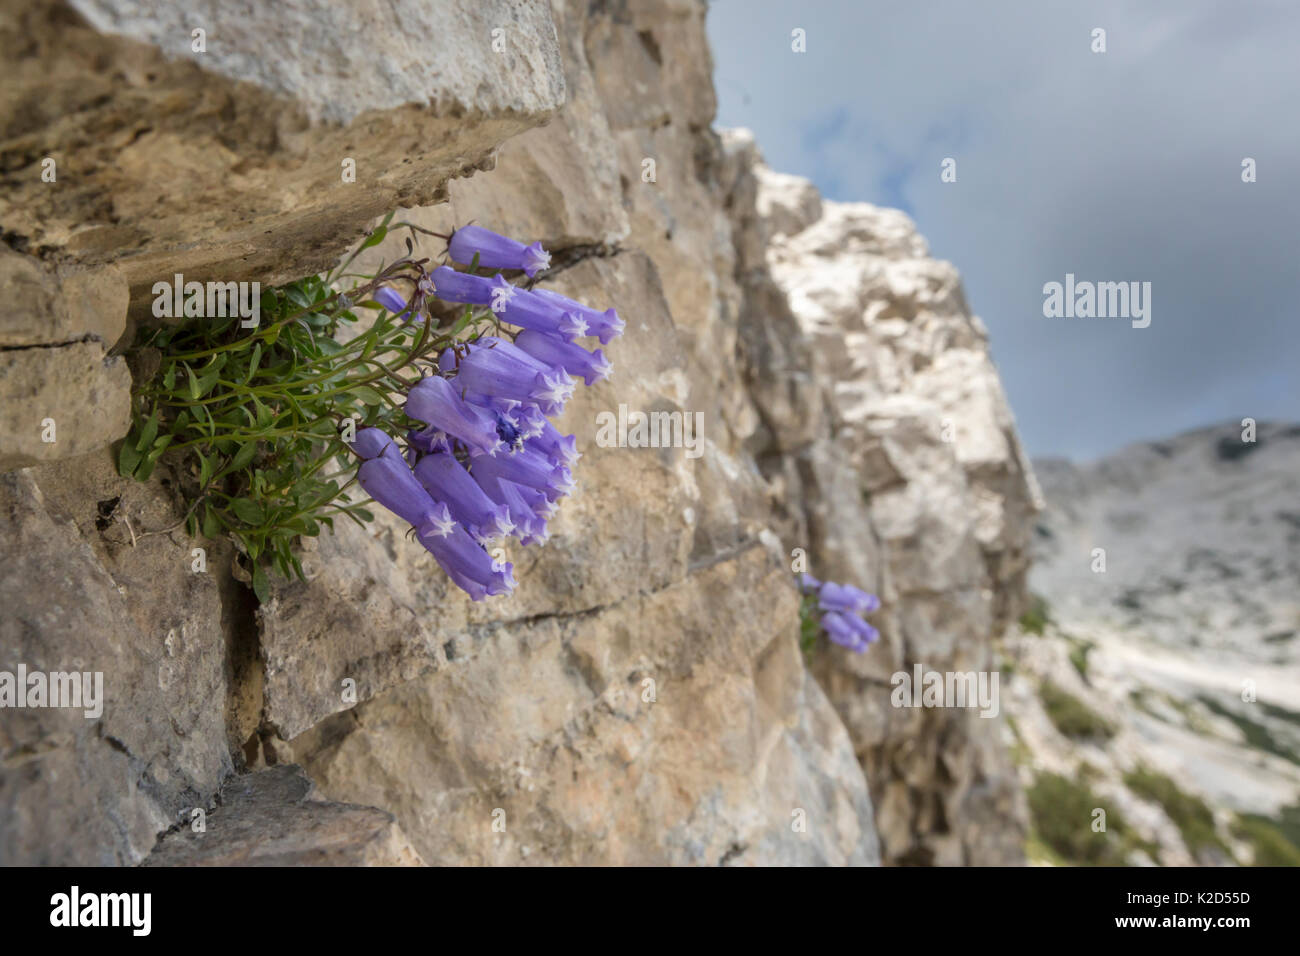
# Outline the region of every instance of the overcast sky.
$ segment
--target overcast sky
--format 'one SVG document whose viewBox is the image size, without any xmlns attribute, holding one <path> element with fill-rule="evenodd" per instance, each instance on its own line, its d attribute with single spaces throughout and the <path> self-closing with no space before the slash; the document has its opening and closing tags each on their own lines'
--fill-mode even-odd
<svg viewBox="0 0 1300 956">
<path fill-rule="evenodd" d="M 717 126 L 749 126 L 772 168 L 809 177 L 828 198 L 896 206 L 912 214 L 935 254 L 960 268 L 972 307 L 991 330 L 993 352 L 1029 452 L 1089 459 L 1135 440 L 1160 438 L 1197 426 L 1244 418 L 1300 420 L 1300 3 L 1255 0 L 1106 2 L 878 0 L 713 0 L 708 15 L 719 101 Z M 1044 318 L 1042 286 L 1069 273 L 1081 280 L 1152 282 L 1151 325 L 1139 330 L 1123 320 Z M 957 182 L 939 181 L 944 157 L 957 159 Z M 791 29 L 806 30 L 806 53 L 791 52 Z M 1242 183 L 1244 157 L 1256 159 L 1258 182 Z M 1092 30 L 1106 29 L 1106 53 L 1092 53 Z"/>
</svg>

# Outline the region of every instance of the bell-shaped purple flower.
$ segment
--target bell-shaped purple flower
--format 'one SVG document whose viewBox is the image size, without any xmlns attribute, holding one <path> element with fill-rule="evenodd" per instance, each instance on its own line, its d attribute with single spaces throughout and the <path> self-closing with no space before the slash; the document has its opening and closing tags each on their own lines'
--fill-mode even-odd
<svg viewBox="0 0 1300 956">
<path fill-rule="evenodd" d="M 527 329 L 554 335 L 569 341 L 588 334 L 588 322 L 580 313 L 566 309 L 530 291 L 520 289 L 505 304 L 498 314 L 502 321 Z"/>
<path fill-rule="evenodd" d="M 395 316 L 404 321 L 408 320 L 411 316 L 406 299 L 393 288 L 385 286 L 376 289 L 372 298 Z"/>
<path fill-rule="evenodd" d="M 857 653 L 865 651 L 868 645 L 878 637 L 878 633 L 869 624 L 854 615 L 837 612 L 828 612 L 821 618 L 821 625 L 832 641 Z"/>
<path fill-rule="evenodd" d="M 477 253 L 479 265 L 491 269 L 522 269 L 530 278 L 550 265 L 550 256 L 537 241 L 527 246 L 521 242 L 502 236 L 482 227 L 470 225 L 454 230 L 449 243 L 449 254 L 454 261 L 467 265 L 472 264 Z"/>
<path fill-rule="evenodd" d="M 525 445 L 520 451 L 477 461 L 474 465 L 475 475 L 488 475 L 542 492 L 552 502 L 571 493 L 574 488 L 570 471 L 566 466 L 549 459 Z"/>
<path fill-rule="evenodd" d="M 506 507 L 515 526 L 516 533 L 522 540 L 535 534 L 544 527 L 545 522 L 529 505 L 528 501 L 522 496 L 520 488 L 512 483 L 484 474 L 475 474 L 475 479 L 491 498 Z"/>
<path fill-rule="evenodd" d="M 450 454 L 453 450 L 450 437 L 444 432 L 434 426 L 430 426 L 424 429 L 411 429 L 408 433 L 408 445 L 411 450 L 417 453 L 416 460 L 419 456 L 441 452 Z"/>
<path fill-rule="evenodd" d="M 485 408 L 496 418 L 498 435 L 508 449 L 515 450 L 541 426 L 534 427 L 534 422 L 537 418 L 545 422 L 545 417 L 535 405 L 496 396 L 491 397 L 477 393 L 465 392 L 464 399 L 471 404 Z"/>
<path fill-rule="evenodd" d="M 535 405 L 521 405 L 515 412 L 521 433 L 526 440 L 531 439 L 541 434 L 545 426 L 549 423 L 544 413 Z"/>
<path fill-rule="evenodd" d="M 472 405 L 462 399 L 455 385 L 440 376 L 431 376 L 423 379 L 410 390 L 405 406 L 407 414 L 462 441 L 473 454 L 493 455 L 504 446 L 497 432 L 497 421 L 486 409 Z"/>
<path fill-rule="evenodd" d="M 468 353 L 457 360 L 457 382 L 466 392 L 492 396 L 524 403 L 536 404 L 547 415 L 559 414 L 573 393 L 574 382 L 568 374 L 560 370 L 539 371 L 540 363 L 520 350 L 501 342 L 495 346 L 471 346 Z"/>
<path fill-rule="evenodd" d="M 798 577 L 798 584 L 802 593 L 806 595 L 816 594 L 822 588 L 822 582 L 811 575 L 806 573 L 801 573 Z"/>
<path fill-rule="evenodd" d="M 598 337 L 602 345 L 608 345 L 612 339 L 622 334 L 626 325 L 613 308 L 602 312 L 548 289 L 542 288 L 534 288 L 531 294 L 546 300 L 562 310 L 576 314 L 584 321 L 587 327 L 586 334 Z"/>
<path fill-rule="evenodd" d="M 359 483 L 369 496 L 412 526 L 421 534 L 444 534 L 454 523 L 447 506 L 434 501 L 415 477 L 408 465 L 401 458 L 377 457 L 363 462 L 358 470 Z"/>
<path fill-rule="evenodd" d="M 529 446 L 537 450 L 553 460 L 572 468 L 581 455 L 576 448 L 576 435 L 563 436 L 549 421 L 545 422 L 538 434 L 529 438 Z"/>
<path fill-rule="evenodd" d="M 415 476 L 433 498 L 446 504 L 453 518 L 464 525 L 477 538 L 488 540 L 507 535 L 516 530 L 507 507 L 492 500 L 472 477 L 462 464 L 450 455 L 438 453 L 424 456 L 414 468 Z"/>
<path fill-rule="evenodd" d="M 533 514 L 544 522 L 549 520 L 558 509 L 557 499 L 552 501 L 545 492 L 534 488 L 510 482 L 518 491 L 519 495 Z"/>
<path fill-rule="evenodd" d="M 824 611 L 836 611 L 852 614 L 868 614 L 878 609 L 880 605 L 878 597 L 851 585 L 838 584 L 833 582 L 825 582 L 818 591 L 819 607 Z"/>
<path fill-rule="evenodd" d="M 457 271 L 447 266 L 441 266 L 430 273 L 436 288 L 434 295 L 443 301 L 491 306 L 495 312 L 501 312 L 519 290 L 498 274 L 488 278 Z"/>
<path fill-rule="evenodd" d="M 373 427 L 368 427 L 360 430 L 350 444 L 351 449 L 362 459 L 370 459 L 382 457 L 394 458 L 401 460 L 400 450 L 391 436 L 379 428 Z"/>
<path fill-rule="evenodd" d="M 540 493 L 532 489 L 527 489 L 512 482 L 478 470 L 476 461 L 472 477 L 492 500 L 506 507 L 522 542 L 528 544 L 545 540 L 547 536 L 546 522 L 554 506 Z"/>
<path fill-rule="evenodd" d="M 798 576 L 800 591 L 807 596 L 815 596 L 821 615 L 821 627 L 832 641 L 858 653 L 865 651 L 869 644 L 879 639 L 879 632 L 859 616 L 877 610 L 881 604 L 877 597 L 851 585 L 820 581 L 808 574 L 804 573 Z"/>
<path fill-rule="evenodd" d="M 463 590 L 476 602 L 493 595 L 510 593 L 516 585 L 510 563 L 497 564 L 482 546 L 461 526 L 455 524 L 447 534 L 419 534 L 418 538 L 455 584 Z"/>
<path fill-rule="evenodd" d="M 549 366 L 563 370 L 574 376 L 581 377 L 588 387 L 609 377 L 613 367 L 599 348 L 593 352 L 550 335 L 526 329 L 515 338 L 515 346 Z"/>
<path fill-rule="evenodd" d="M 467 344 L 463 353 L 459 357 L 453 349 L 444 350 L 439 357 L 439 368 L 445 372 L 454 371 L 465 356 L 477 349 L 490 349 L 497 352 L 497 358 L 508 358 L 539 372 L 553 371 L 553 367 L 522 349 L 508 339 L 492 336 L 484 335 Z M 503 397 L 493 395 L 491 401 L 511 401 Z"/>
</svg>

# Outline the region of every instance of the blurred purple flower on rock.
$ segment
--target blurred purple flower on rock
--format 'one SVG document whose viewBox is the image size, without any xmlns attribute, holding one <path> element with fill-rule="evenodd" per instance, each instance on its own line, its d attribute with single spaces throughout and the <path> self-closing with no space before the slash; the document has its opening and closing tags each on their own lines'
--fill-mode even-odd
<svg viewBox="0 0 1300 956">
<path fill-rule="evenodd" d="M 861 617 L 880 608 L 878 597 L 853 586 L 821 581 L 805 573 L 799 575 L 799 589 L 804 595 L 815 599 L 815 610 L 820 613 L 820 629 L 835 643 L 857 653 L 863 652 L 879 638 L 879 632 Z"/>
</svg>

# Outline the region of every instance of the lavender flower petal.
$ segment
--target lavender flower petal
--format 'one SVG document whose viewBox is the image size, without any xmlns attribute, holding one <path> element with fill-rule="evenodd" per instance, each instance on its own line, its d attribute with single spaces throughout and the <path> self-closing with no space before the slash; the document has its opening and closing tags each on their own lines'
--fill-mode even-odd
<svg viewBox="0 0 1300 956">
<path fill-rule="evenodd" d="M 583 319 L 587 326 L 586 334 L 598 337 L 602 345 L 608 345 L 612 339 L 621 335 L 626 325 L 613 308 L 601 312 L 551 290 L 543 288 L 532 289 L 532 294 L 547 300 L 563 310 L 575 313 Z"/>
<path fill-rule="evenodd" d="M 568 468 L 525 446 L 522 450 L 511 454 L 500 455 L 490 459 L 483 459 L 474 464 L 475 475 L 487 475 L 540 491 L 545 494 L 549 501 L 554 501 L 570 493 L 573 489 L 571 474 Z"/>
<path fill-rule="evenodd" d="M 567 373 L 560 371 L 538 371 L 536 360 L 517 349 L 499 347 L 471 347 L 467 355 L 459 359 L 457 367 L 457 382 L 467 392 L 494 396 L 521 402 L 537 404 L 546 415 L 558 414 L 573 393 L 574 383 Z"/>
<path fill-rule="evenodd" d="M 855 614 L 868 614 L 878 609 L 880 605 L 877 597 L 851 585 L 837 584 L 833 582 L 826 582 L 818 592 L 819 606 L 823 611 L 837 611 Z"/>
<path fill-rule="evenodd" d="M 613 369 L 612 364 L 605 357 L 603 351 L 598 349 L 593 352 L 550 335 L 526 329 L 516 337 L 515 343 L 517 347 L 547 365 L 566 371 L 571 375 L 583 378 L 585 385 L 591 386 L 608 378 Z"/>
<path fill-rule="evenodd" d="M 461 398 L 455 385 L 439 376 L 423 378 L 409 393 L 405 406 L 408 416 L 424 422 L 461 440 L 473 453 L 492 455 L 502 448 L 502 442 L 497 433 L 495 418 L 485 409 L 469 404 Z"/>
<path fill-rule="evenodd" d="M 829 612 L 822 617 L 821 622 L 822 627 L 833 642 L 857 653 L 863 652 L 867 645 L 865 640 L 857 628 L 852 622 L 857 621 L 864 624 L 861 619 L 835 612 Z"/>
<path fill-rule="evenodd" d="M 368 427 L 360 430 L 350 444 L 351 449 L 360 457 L 364 459 L 371 459 L 381 457 L 396 457 L 400 460 L 400 451 L 392 437 L 382 430 L 375 427 Z"/>
<path fill-rule="evenodd" d="M 406 299 L 401 294 L 391 287 L 384 286 L 376 289 L 373 295 L 373 299 L 395 316 L 404 321 L 409 320 L 411 316 Z"/>
<path fill-rule="evenodd" d="M 482 227 L 470 225 L 454 230 L 449 243 L 449 254 L 454 261 L 471 265 L 477 253 L 479 265 L 493 269 L 522 269 L 530 278 L 550 265 L 550 256 L 537 241 L 527 246 L 520 242 L 500 235 Z"/>
<path fill-rule="evenodd" d="M 417 480 L 404 460 L 387 457 L 371 458 L 362 463 L 358 470 L 358 481 L 369 496 L 412 526 L 421 534 L 436 535 L 446 534 L 454 523 L 446 505 L 435 502 Z"/>
<path fill-rule="evenodd" d="M 507 535 L 516 530 L 507 507 L 492 500 L 463 466 L 452 456 L 440 453 L 424 456 L 415 467 L 415 476 L 431 496 L 447 505 L 453 517 L 464 525 L 472 534 L 481 539 L 491 539 Z"/>
<path fill-rule="evenodd" d="M 518 290 L 499 314 L 503 321 L 523 328 L 555 335 L 569 342 L 588 333 L 588 322 L 580 312 L 564 308 L 538 295 L 534 291 Z"/>
<path fill-rule="evenodd" d="M 441 266 L 430 273 L 435 285 L 435 297 L 450 302 L 493 306 L 494 311 L 501 311 L 509 301 L 519 290 L 498 274 L 491 277 L 483 277 L 457 271 L 447 266 Z"/>
<path fill-rule="evenodd" d="M 550 421 L 546 421 L 537 435 L 529 437 L 529 446 L 541 452 L 550 458 L 571 467 L 582 457 L 576 448 L 576 435 L 563 436 Z"/>
<path fill-rule="evenodd" d="M 476 602 L 488 596 L 510 592 L 516 587 L 511 563 L 496 564 L 486 550 L 463 528 L 457 524 L 449 534 L 441 536 L 421 534 L 417 537 L 455 584 L 467 593 Z"/>
<path fill-rule="evenodd" d="M 525 495 L 525 489 L 513 483 L 479 471 L 476 464 L 472 477 L 492 500 L 506 507 L 520 537 L 528 544 L 528 538 L 545 534 L 546 518 L 536 510 Z"/>
</svg>

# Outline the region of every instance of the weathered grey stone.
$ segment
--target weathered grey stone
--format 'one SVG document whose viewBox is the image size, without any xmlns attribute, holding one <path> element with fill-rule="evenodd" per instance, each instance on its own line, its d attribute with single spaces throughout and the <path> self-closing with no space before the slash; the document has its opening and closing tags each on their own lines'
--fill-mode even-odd
<svg viewBox="0 0 1300 956">
<path fill-rule="evenodd" d="M 106 350 L 121 336 L 127 319 L 127 286 L 122 274 L 112 266 L 97 270 L 57 267 L 0 246 L 0 374 L 0 472 L 83 454 L 106 445 L 126 431 L 129 424 L 130 373 L 122 359 L 106 357 Z"/>
<path fill-rule="evenodd" d="M 562 101 L 564 88 L 554 26 L 546 4 L 511 0 L 484 0 L 470 5 L 436 1 L 397 9 L 377 0 L 354 0 L 345 4 L 326 0 L 287 0 L 266 11 L 235 0 L 193 0 L 182 7 L 165 0 L 70 0 L 70 4 L 97 30 L 150 43 L 171 60 L 201 58 L 204 69 L 233 81 L 246 82 L 299 101 L 312 117 L 345 123 L 370 110 L 392 109 L 407 104 L 427 105 L 440 113 L 461 112 L 469 116 L 501 113 L 546 114 Z M 194 52 L 192 31 L 204 29 L 207 52 Z"/>
<path fill-rule="evenodd" d="M 0 300 L 5 308 L 0 314 L 0 348 L 59 345 L 90 339 L 98 341 L 107 349 L 116 343 L 126 328 L 128 292 L 125 278 L 117 268 L 110 266 L 95 271 L 66 266 L 57 268 L 36 258 L 15 252 L 0 244 Z"/>
<path fill-rule="evenodd" d="M 92 342 L 81 342 L 60 346 L 0 351 L 0 465 L 0 472 L 37 464 L 42 461 L 79 455 L 103 446 L 128 430 L 130 418 L 130 373 L 121 357 L 104 357 L 103 346 Z"/>
<path fill-rule="evenodd" d="M 877 859 L 869 801 L 847 737 L 818 690 L 807 680 L 791 628 L 796 598 L 786 573 L 758 546 L 697 571 L 690 579 L 584 614 L 501 624 L 485 633 L 473 657 L 388 692 L 295 738 L 294 756 L 333 797 L 391 809 L 426 861 L 437 864 L 551 864 L 872 863 Z"/>
<path fill-rule="evenodd" d="M 147 866 L 421 866 L 423 862 L 389 814 L 374 808 L 336 803 L 323 799 L 298 766 L 281 766 L 230 778 L 222 787 L 216 808 L 204 816 L 202 830 L 196 831 L 192 818 L 165 836 L 143 864 Z"/>
<path fill-rule="evenodd" d="M 175 522 L 175 513 L 157 485 L 132 487 L 114 474 L 108 454 L 99 454 L 0 477 L 0 607 L 0 670 L 102 672 L 103 715 L 88 720 L 82 710 L 43 708 L 5 709 L 0 715 L 0 860 L 5 864 L 129 864 L 138 861 L 185 808 L 206 805 L 233 763 L 225 718 L 231 662 L 230 605 L 223 606 L 218 574 L 191 573 L 190 548 L 159 534 L 140 538 L 133 549 L 126 526 L 106 524 L 102 513 L 120 508 L 134 516 L 136 533 Z"/>
<path fill-rule="evenodd" d="M 329 267 L 369 220 L 399 206 L 436 201 L 450 178 L 484 163 L 503 140 L 550 118 L 566 96 L 556 31 L 547 4 L 502 0 L 467 5 L 445 2 L 416 5 L 397 13 L 382 4 L 301 0 L 257 8 L 231 0 L 207 0 L 197 6 L 126 0 L 79 0 L 49 4 L 12 0 L 0 29 L 0 47 L 10 68 L 0 109 L 0 153 L 6 173 L 0 216 L 9 244 L 45 257 L 66 257 L 91 266 L 116 261 L 128 279 L 136 315 L 148 315 L 152 284 L 181 271 L 188 280 L 281 282 Z M 42 159 L 55 159 L 56 182 L 42 181 Z M 192 50 L 194 29 L 206 29 L 205 52 Z M 343 163 L 355 160 L 355 182 L 344 181 Z"/>
</svg>

